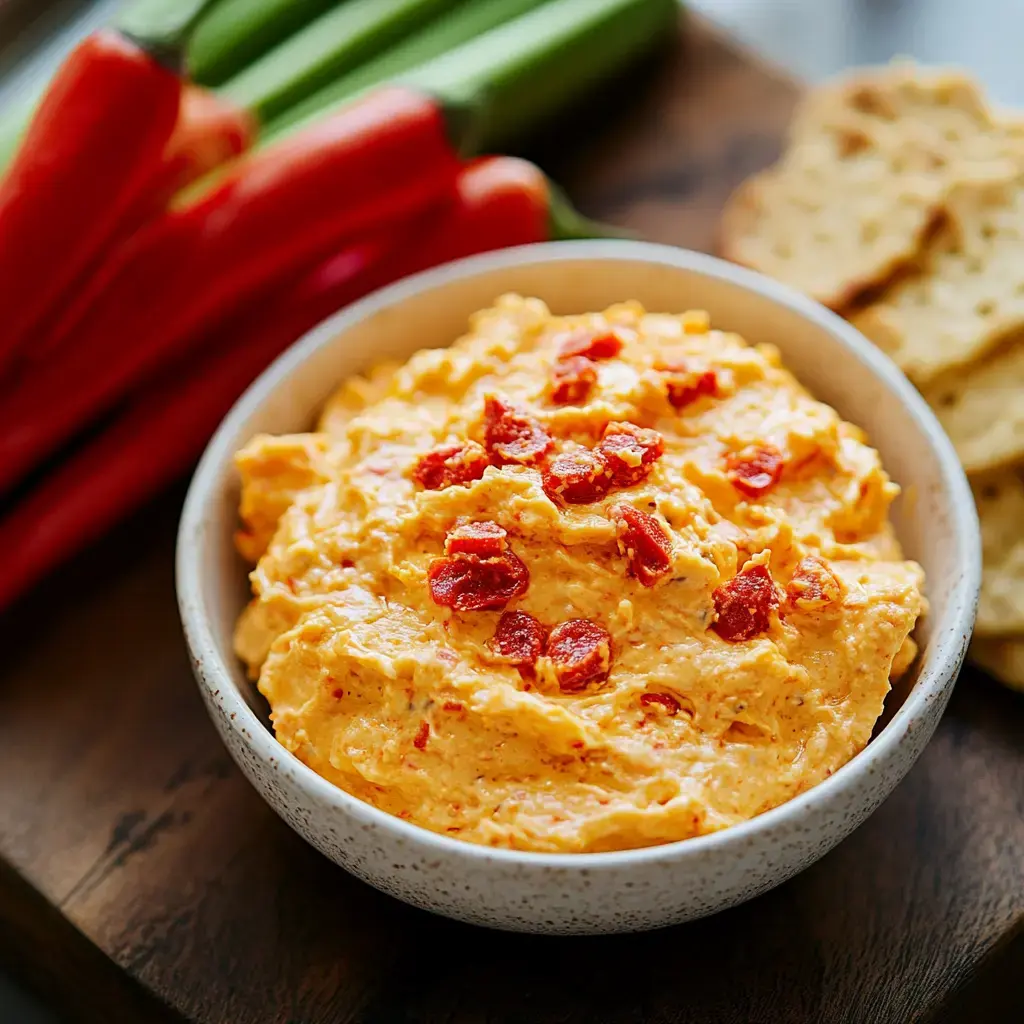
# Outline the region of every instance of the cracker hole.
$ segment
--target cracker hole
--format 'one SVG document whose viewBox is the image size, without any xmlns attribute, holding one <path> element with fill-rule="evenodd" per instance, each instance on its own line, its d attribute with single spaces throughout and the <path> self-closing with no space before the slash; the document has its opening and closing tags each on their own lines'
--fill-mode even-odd
<svg viewBox="0 0 1024 1024">
<path fill-rule="evenodd" d="M 994 501 L 998 499 L 1000 495 L 1000 490 L 997 484 L 991 483 L 982 487 L 981 492 L 983 498 L 990 501 Z"/>
<path fill-rule="evenodd" d="M 866 114 L 876 116 L 886 120 L 894 120 L 895 112 L 885 100 L 880 92 L 871 87 L 862 87 L 854 92 L 850 98 L 850 104 L 854 109 Z"/>
<path fill-rule="evenodd" d="M 983 268 L 983 262 L 977 257 L 969 257 L 966 262 L 966 269 L 968 273 L 974 274 L 982 272 Z"/>
<path fill-rule="evenodd" d="M 985 317 L 991 316 L 996 311 L 996 302 L 990 299 L 978 301 L 975 306 L 975 311 L 978 316 Z"/>
<path fill-rule="evenodd" d="M 956 394 L 947 392 L 939 396 L 938 403 L 942 408 L 948 408 L 956 404 Z"/>
<path fill-rule="evenodd" d="M 981 231 L 981 236 L 985 239 L 990 240 L 996 237 L 997 233 L 997 229 L 995 225 L 990 222 L 986 222 L 982 224 Z"/>
<path fill-rule="evenodd" d="M 791 259 L 793 255 L 793 251 L 790 243 L 778 242 L 772 246 L 772 251 L 775 256 L 780 259 Z"/>
</svg>

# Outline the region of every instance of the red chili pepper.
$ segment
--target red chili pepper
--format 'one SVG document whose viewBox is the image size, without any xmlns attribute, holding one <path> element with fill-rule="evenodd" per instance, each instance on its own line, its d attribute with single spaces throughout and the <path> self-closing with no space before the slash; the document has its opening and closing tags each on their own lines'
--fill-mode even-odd
<svg viewBox="0 0 1024 1024">
<path fill-rule="evenodd" d="M 527 161 L 507 156 L 484 157 L 464 166 L 459 172 L 450 196 L 406 227 L 400 242 L 392 247 L 386 259 L 375 262 L 366 273 L 353 281 L 347 274 L 348 252 L 344 249 L 305 272 L 284 291 L 282 300 L 252 319 L 264 329 L 287 322 L 295 339 L 332 313 L 365 294 L 401 278 L 445 262 L 496 249 L 560 238 L 609 233 L 600 226 L 584 220 L 566 203 L 539 169 Z M 472 465 L 458 482 L 468 482 L 482 475 L 478 446 L 471 442 L 465 446 L 467 459 Z"/>
<path fill-rule="evenodd" d="M 7 605 L 34 582 L 156 494 L 187 469 L 238 395 L 272 358 L 326 316 L 359 296 L 400 276 L 445 260 L 507 245 L 548 237 L 548 192 L 544 175 L 521 160 L 497 156 L 466 166 L 459 174 L 452 197 L 439 209 L 342 250 L 296 278 L 280 292 L 236 317 L 206 340 L 221 351 L 174 368 L 172 375 L 140 392 L 130 408 L 98 438 L 65 463 L 0 524 L 0 538 L 9 554 L 0 577 L 0 609 Z"/>
<path fill-rule="evenodd" d="M 153 210 L 166 208 L 176 193 L 195 182 L 206 174 L 249 149 L 258 135 L 259 127 L 254 115 L 223 96 L 195 84 L 187 84 L 183 90 L 177 124 L 164 154 L 154 182 L 146 191 Z"/>
<path fill-rule="evenodd" d="M 259 128 L 250 113 L 211 91 L 189 84 L 183 89 L 177 124 L 159 164 L 99 255 L 112 254 L 147 223 L 164 213 L 175 194 L 204 175 L 250 148 Z M 61 349 L 71 330 L 102 290 L 109 269 L 102 261 L 98 266 L 89 266 L 65 292 L 69 300 L 66 305 L 56 304 L 51 314 L 45 318 L 24 355 L 35 363 L 49 360 Z"/>
<path fill-rule="evenodd" d="M 169 213 L 133 237 L 105 276 L 101 293 L 65 342 L 67 349 L 16 391 L 0 413 L 0 488 L 9 484 L 150 373 L 200 340 L 204 332 L 239 306 L 360 232 L 401 221 L 441 198 L 450 188 L 458 167 L 457 156 L 447 138 L 443 112 L 433 99 L 401 87 L 380 89 L 302 133 L 248 157 L 209 195 L 192 205 Z"/>
<path fill-rule="evenodd" d="M 259 329 L 256 321 L 241 326 L 230 345 L 209 359 L 148 388 L 114 424 L 55 471 L 0 523 L 0 539 L 6 551 L 0 582 L 0 610 L 59 563 L 83 547 L 186 471 L 237 397 L 270 360 L 295 339 L 289 330 Z M 349 272 L 353 281 L 383 255 L 392 239 L 374 239 L 349 248 Z"/>
<path fill-rule="evenodd" d="M 157 168 L 177 122 L 181 84 L 179 77 L 152 58 L 144 49 L 115 30 L 104 29 L 90 35 L 75 48 L 59 70 L 45 94 L 6 176 L 0 183 L 0 305 L 5 320 L 0 340 L 0 371 L 24 348 L 52 305 L 102 249 Z"/>
</svg>

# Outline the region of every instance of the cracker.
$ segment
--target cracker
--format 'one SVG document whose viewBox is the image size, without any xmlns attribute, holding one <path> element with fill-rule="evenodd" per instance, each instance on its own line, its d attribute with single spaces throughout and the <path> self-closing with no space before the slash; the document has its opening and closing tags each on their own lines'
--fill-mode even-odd
<svg viewBox="0 0 1024 1024">
<path fill-rule="evenodd" d="M 1024 692 L 1024 639 L 993 639 L 975 638 L 970 645 L 968 657 L 974 662 L 1007 686 Z"/>
<path fill-rule="evenodd" d="M 994 114 L 976 81 L 960 70 L 948 68 L 925 68 L 910 61 L 896 61 L 888 65 L 859 69 L 838 77 L 811 91 L 796 112 L 790 130 L 790 138 L 797 138 L 831 128 L 850 126 L 871 133 L 880 126 L 893 125 L 911 126 L 921 142 L 937 148 L 945 157 L 990 160 L 1016 147 L 1011 132 L 1001 133 L 1002 123 L 1014 124 L 1009 118 L 1003 119 Z"/>
<path fill-rule="evenodd" d="M 865 289 L 883 281 L 918 252 L 929 229 L 939 212 L 946 187 L 943 176 L 937 174 L 929 153 L 923 150 L 903 151 L 891 137 L 892 126 L 883 126 L 872 138 L 860 131 L 830 130 L 794 142 L 779 165 L 748 180 L 731 196 L 722 219 L 722 250 L 725 257 L 758 270 L 799 289 L 835 309 L 842 309 Z"/>
<path fill-rule="evenodd" d="M 932 382 L 923 393 L 954 445 L 964 467 L 970 473 L 978 473 L 1024 460 L 1024 334 L 1013 345 L 983 360 L 950 372 Z"/>
<path fill-rule="evenodd" d="M 976 636 L 1003 636 L 1024 631 L 1024 506 L 1024 483 L 1018 470 L 1006 470 L 975 479 L 972 484 L 981 524 L 983 575 L 976 627 Z"/>
<path fill-rule="evenodd" d="M 1024 124 L 1010 117 L 993 113 L 978 85 L 963 72 L 925 69 L 908 62 L 861 70 L 812 91 L 797 112 L 790 129 L 788 150 L 778 166 L 747 181 L 732 197 L 723 218 L 722 254 L 785 281 L 840 311 L 867 290 L 884 284 L 900 269 L 915 262 L 932 225 L 946 209 L 946 194 L 960 182 L 1012 180 L 1024 167 Z"/>
<path fill-rule="evenodd" d="M 922 260 L 920 271 L 896 283 L 879 301 L 850 318 L 859 329 L 888 354 L 920 388 L 926 386 L 942 374 L 982 358 L 1008 336 L 1024 329 L 1024 177 L 1016 174 L 1000 181 L 964 181 L 953 188 L 946 201 L 948 221 L 930 244 Z"/>
</svg>

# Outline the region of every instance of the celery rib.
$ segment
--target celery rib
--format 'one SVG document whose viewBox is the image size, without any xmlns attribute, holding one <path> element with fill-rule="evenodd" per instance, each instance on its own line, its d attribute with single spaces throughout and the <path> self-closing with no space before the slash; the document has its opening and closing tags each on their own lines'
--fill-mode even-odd
<svg viewBox="0 0 1024 1024">
<path fill-rule="evenodd" d="M 220 91 L 232 101 L 249 110 L 264 122 L 390 46 L 449 6 L 452 0 L 348 0 L 309 24 L 225 83 Z"/>
<path fill-rule="evenodd" d="M 265 138 L 272 138 L 298 125 L 309 123 L 324 111 L 368 89 L 429 61 L 551 0 L 459 0 L 452 9 L 395 46 L 334 81 L 272 120 L 265 128 Z"/>
</svg>

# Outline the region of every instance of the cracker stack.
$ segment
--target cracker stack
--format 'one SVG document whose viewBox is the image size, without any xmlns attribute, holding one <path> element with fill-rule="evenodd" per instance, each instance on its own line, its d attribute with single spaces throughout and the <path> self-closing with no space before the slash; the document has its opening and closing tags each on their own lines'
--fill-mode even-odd
<svg viewBox="0 0 1024 1024">
<path fill-rule="evenodd" d="M 857 72 L 811 92 L 795 115 L 780 163 L 745 182 L 731 198 L 722 220 L 722 249 L 725 256 L 794 285 L 847 317 L 898 364 L 923 393 L 952 440 L 971 479 L 982 524 L 985 578 L 971 657 L 1007 684 L 1024 690 L 1024 122 L 993 112 L 977 84 L 966 75 L 903 63 Z"/>
</svg>

